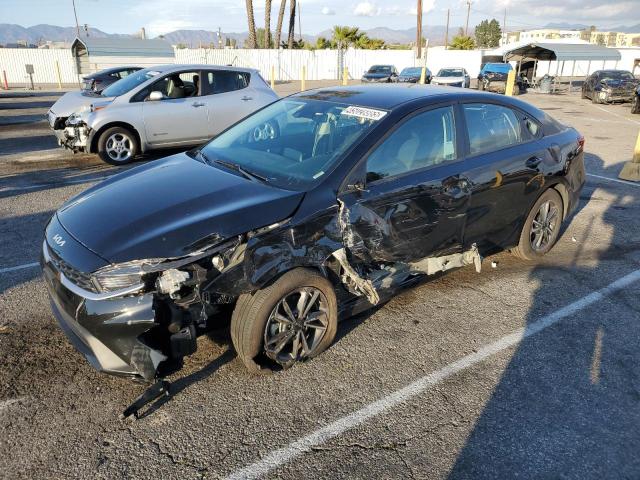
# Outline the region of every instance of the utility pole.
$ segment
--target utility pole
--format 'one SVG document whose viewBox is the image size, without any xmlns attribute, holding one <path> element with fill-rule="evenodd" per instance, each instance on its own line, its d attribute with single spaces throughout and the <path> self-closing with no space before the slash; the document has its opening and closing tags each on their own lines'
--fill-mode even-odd
<svg viewBox="0 0 640 480">
<path fill-rule="evenodd" d="M 79 25 L 78 20 L 75 3 L 75 0 L 72 0 L 73 9 L 75 18 L 77 35 L 78 39 L 80 36 L 80 29 Z"/>
<path fill-rule="evenodd" d="M 467 0 L 467 4 L 468 8 L 467 13 L 465 31 L 465 36 L 468 36 L 468 29 L 470 12 L 471 2 L 472 4 L 471 0 Z"/>
<path fill-rule="evenodd" d="M 421 58 L 422 48 L 422 0 L 417 0 L 417 22 L 416 41 L 416 45 L 417 49 L 416 54 L 417 58 Z"/>
<path fill-rule="evenodd" d="M 448 49 L 448 35 L 449 29 L 450 13 L 450 9 L 447 9 L 447 17 L 445 35 L 445 50 Z"/>
<path fill-rule="evenodd" d="M 507 32 L 506 22 L 507 14 L 507 10 L 505 6 L 504 15 L 502 28 L 502 32 L 504 36 L 504 39 L 503 44 L 506 44 L 507 42 L 507 37 L 508 39 Z"/>
</svg>

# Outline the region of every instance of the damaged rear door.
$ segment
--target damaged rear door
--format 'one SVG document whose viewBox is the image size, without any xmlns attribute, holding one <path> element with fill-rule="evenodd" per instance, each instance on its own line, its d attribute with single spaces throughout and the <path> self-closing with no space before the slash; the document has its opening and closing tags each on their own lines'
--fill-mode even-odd
<svg viewBox="0 0 640 480">
<path fill-rule="evenodd" d="M 429 257 L 461 252 L 465 220 L 470 196 L 469 181 L 459 173 L 458 154 L 461 150 L 455 124 L 454 105 L 431 107 L 409 115 L 381 140 L 373 150 L 350 174 L 345 191 L 338 199 L 341 207 L 340 218 L 345 246 L 355 261 L 367 264 L 376 263 L 411 263 Z"/>
</svg>

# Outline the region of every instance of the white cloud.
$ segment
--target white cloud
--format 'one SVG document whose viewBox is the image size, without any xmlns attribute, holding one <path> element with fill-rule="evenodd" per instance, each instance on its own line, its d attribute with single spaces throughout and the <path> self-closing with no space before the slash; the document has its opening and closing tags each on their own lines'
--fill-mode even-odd
<svg viewBox="0 0 640 480">
<path fill-rule="evenodd" d="M 336 11 L 326 6 L 324 7 L 323 7 L 321 11 L 322 15 L 335 15 Z"/>
<path fill-rule="evenodd" d="M 422 7 L 423 15 L 435 9 L 435 0 L 424 0 L 423 3 Z M 417 7 L 413 6 L 408 9 L 408 14 L 413 16 L 417 15 Z"/>
<path fill-rule="evenodd" d="M 354 15 L 359 16 L 368 16 L 370 17 L 380 15 L 381 9 L 371 2 L 365 1 L 366 2 L 361 2 L 357 4 L 354 10 Z"/>
</svg>

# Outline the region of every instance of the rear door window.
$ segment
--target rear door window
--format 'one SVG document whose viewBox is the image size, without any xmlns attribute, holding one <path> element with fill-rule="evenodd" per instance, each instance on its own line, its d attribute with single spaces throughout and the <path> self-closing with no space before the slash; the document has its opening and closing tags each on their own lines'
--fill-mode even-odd
<svg viewBox="0 0 640 480">
<path fill-rule="evenodd" d="M 471 103 L 463 105 L 464 113 L 468 132 L 471 156 L 498 150 L 523 142 L 522 123 L 520 115 L 510 108 L 494 104 Z"/>
<path fill-rule="evenodd" d="M 208 95 L 224 93 L 240 90 L 248 87 L 250 80 L 250 74 L 246 72 L 243 72 L 220 70 L 208 71 L 204 72 L 203 91 L 203 95 Z"/>
</svg>

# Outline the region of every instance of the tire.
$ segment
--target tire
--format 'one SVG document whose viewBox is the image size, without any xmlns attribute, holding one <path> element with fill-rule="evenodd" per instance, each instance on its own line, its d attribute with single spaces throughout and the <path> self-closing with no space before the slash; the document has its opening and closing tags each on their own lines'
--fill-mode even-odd
<svg viewBox="0 0 640 480">
<path fill-rule="evenodd" d="M 103 161 L 116 166 L 123 165 L 133 162 L 139 151 L 139 147 L 136 135 L 128 129 L 121 127 L 112 127 L 104 131 L 100 136 L 98 142 L 98 154 Z M 113 142 L 121 142 L 119 145 Z"/>
<path fill-rule="evenodd" d="M 593 104 L 600 104 L 599 96 L 598 92 L 594 91 L 593 91 L 591 96 L 591 100 Z"/>
<path fill-rule="evenodd" d="M 554 188 L 549 188 L 538 199 L 530 211 L 525 221 L 520 237 L 518 246 L 512 249 L 511 253 L 524 260 L 533 261 L 539 260 L 552 249 L 558 238 L 561 228 L 563 212 L 563 202 L 559 193 Z M 545 238 L 543 235 L 542 239 L 546 243 L 535 246 L 539 237 L 534 231 L 534 221 L 540 222 L 539 214 L 542 212 L 541 207 L 549 201 L 549 206 L 548 215 L 555 210 L 554 216 L 548 220 L 552 225 L 551 233 Z"/>
<path fill-rule="evenodd" d="M 584 88 L 582 88 L 581 91 L 581 97 L 582 99 L 586 99 L 588 98 L 587 96 Z"/>
<path fill-rule="evenodd" d="M 632 100 L 631 107 L 631 112 L 632 114 L 636 114 L 640 113 L 640 96 L 639 94 L 635 94 Z"/>
<path fill-rule="evenodd" d="M 232 315 L 231 326 L 231 338 L 238 356 L 250 372 L 257 373 L 264 371 L 287 369 L 297 362 L 314 358 L 330 346 L 335 337 L 337 329 L 337 301 L 334 288 L 330 281 L 313 270 L 302 268 L 297 268 L 286 273 L 269 286 L 250 294 L 244 294 L 239 297 Z M 308 308 L 309 315 L 300 319 L 298 309 L 302 290 L 313 299 L 316 292 L 318 292 L 317 300 Z M 278 336 L 287 341 L 279 353 L 275 353 L 279 343 L 273 340 Z M 305 321 L 304 325 L 311 321 L 315 323 L 314 327 L 303 327 L 303 321 L 315 314 L 318 319 Z M 291 307 L 289 311 L 296 320 L 290 321 L 292 317 L 286 314 L 283 301 Z M 301 331 L 310 352 L 304 352 L 304 346 L 300 336 Z M 294 357 L 293 351 L 297 342 L 299 347 Z M 282 323 L 278 318 L 284 317 L 288 324 Z M 295 306 L 290 302 L 298 300 Z M 270 342 L 274 347 L 267 347 Z"/>
<path fill-rule="evenodd" d="M 478 89 L 479 91 L 483 91 L 485 90 L 485 86 L 483 80 L 479 80 L 478 85 Z"/>
</svg>

